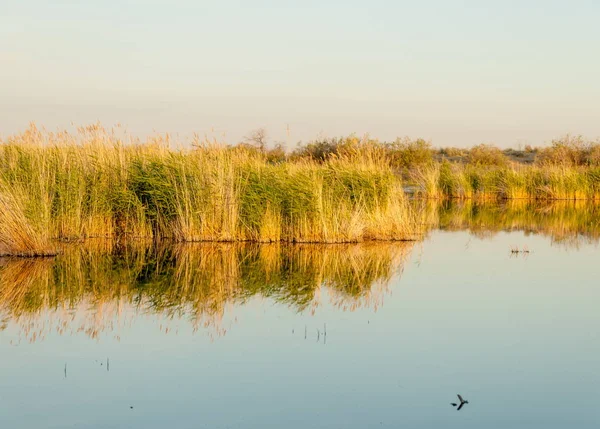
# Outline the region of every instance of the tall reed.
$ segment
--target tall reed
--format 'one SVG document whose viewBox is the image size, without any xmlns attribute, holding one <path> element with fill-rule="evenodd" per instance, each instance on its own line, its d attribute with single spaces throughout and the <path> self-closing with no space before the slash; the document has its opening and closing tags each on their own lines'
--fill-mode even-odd
<svg viewBox="0 0 600 429">
<path fill-rule="evenodd" d="M 411 180 L 417 185 L 417 196 L 428 198 L 447 198 L 489 200 L 498 199 L 559 200 L 581 200 L 600 201 L 600 168 L 595 167 L 515 165 L 499 166 L 465 165 L 445 161 L 438 164 L 417 169 L 411 173 Z"/>
<path fill-rule="evenodd" d="M 93 237 L 173 239 L 177 241 L 352 242 L 377 239 L 396 240 L 414 239 L 421 232 L 417 215 L 411 210 L 402 190 L 402 184 L 378 150 L 347 151 L 344 155 L 319 162 L 304 159 L 274 163 L 269 161 L 265 153 L 245 146 L 228 147 L 211 142 L 202 142 L 191 148 L 176 148 L 168 136 L 156 137 L 144 143 L 121 137 L 98 126 L 79 129 L 77 134 L 42 132 L 33 127 L 25 133 L 0 142 L 0 189 L 6 189 L 17 198 L 18 204 L 13 202 L 24 228 L 52 239 L 77 240 Z M 8 223 L 0 233 L 9 236 L 13 227 Z M 6 240 L 4 247 L 10 252 L 19 249 Z"/>
</svg>

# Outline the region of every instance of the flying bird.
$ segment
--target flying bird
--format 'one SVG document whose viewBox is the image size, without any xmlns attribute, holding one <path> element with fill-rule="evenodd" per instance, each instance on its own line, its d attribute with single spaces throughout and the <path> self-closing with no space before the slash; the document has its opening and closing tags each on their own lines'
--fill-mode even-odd
<svg viewBox="0 0 600 429">
<path fill-rule="evenodd" d="M 457 394 L 458 398 L 460 401 L 460 403 L 459 404 L 455 403 L 451 403 L 451 405 L 455 407 L 458 405 L 457 411 L 461 409 L 464 405 L 470 403 L 466 400 L 464 400 L 460 394 Z"/>
</svg>

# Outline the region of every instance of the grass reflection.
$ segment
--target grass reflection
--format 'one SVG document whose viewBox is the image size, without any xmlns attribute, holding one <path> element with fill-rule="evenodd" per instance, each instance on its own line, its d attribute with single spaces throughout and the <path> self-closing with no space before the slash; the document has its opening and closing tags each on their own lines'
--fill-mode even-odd
<svg viewBox="0 0 600 429">
<path fill-rule="evenodd" d="M 454 231 L 468 229 L 478 237 L 489 237 L 500 231 L 523 231 L 528 234 L 540 234 L 550 237 L 553 243 L 560 243 L 567 246 L 576 246 L 582 242 L 596 242 L 600 237 L 600 205 L 596 203 L 581 201 L 534 202 L 525 200 L 515 200 L 496 203 L 471 201 L 446 200 L 444 201 L 423 203 L 422 209 L 427 211 L 430 224 L 444 230 Z"/>
<path fill-rule="evenodd" d="M 378 307 L 386 293 L 391 277 L 400 269 L 413 244 L 404 242 L 389 244 L 294 245 L 276 244 L 181 244 L 173 246 L 141 245 L 119 245 L 105 241 L 92 241 L 84 246 L 65 246 L 57 258 L 36 260 L 5 259 L 0 262 L 0 311 L 6 320 L 16 321 L 22 328 L 26 338 L 33 342 L 53 330 L 63 333 L 84 332 L 93 338 L 140 313 L 159 314 L 167 318 L 188 317 L 196 329 L 202 326 L 212 326 L 220 333 L 220 322 L 228 305 L 241 304 L 257 296 L 271 299 L 300 311 L 314 311 L 327 294 L 329 302 L 341 309 L 352 310 L 362 306 Z"/>
</svg>

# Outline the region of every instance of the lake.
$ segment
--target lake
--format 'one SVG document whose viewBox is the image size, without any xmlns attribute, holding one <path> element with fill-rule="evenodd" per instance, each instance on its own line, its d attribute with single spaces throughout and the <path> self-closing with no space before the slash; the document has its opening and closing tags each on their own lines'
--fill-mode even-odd
<svg viewBox="0 0 600 429">
<path fill-rule="evenodd" d="M 597 206 L 566 204 L 534 205 L 530 203 L 502 204 L 449 203 L 428 207 L 431 230 L 421 241 L 338 245 L 173 244 L 90 242 L 79 246 L 65 245 L 57 258 L 37 260 L 0 259 L 0 428 L 345 428 L 404 427 L 417 428 L 597 428 L 600 424 L 600 355 L 599 216 Z M 460 393 L 469 402 L 459 411 L 451 405 Z"/>
</svg>

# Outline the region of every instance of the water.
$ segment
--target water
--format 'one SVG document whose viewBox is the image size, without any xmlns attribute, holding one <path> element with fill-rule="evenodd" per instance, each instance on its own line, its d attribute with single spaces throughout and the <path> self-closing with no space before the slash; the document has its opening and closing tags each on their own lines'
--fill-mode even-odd
<svg viewBox="0 0 600 429">
<path fill-rule="evenodd" d="M 65 251 L 58 259 L 38 262 L 0 261 L 2 330 L 0 336 L 0 428 L 354 428 L 393 427 L 430 428 L 597 428 L 600 423 L 600 330 L 598 245 L 591 227 L 569 227 L 564 213 L 553 229 L 535 222 L 536 235 L 520 231 L 502 231 L 517 220 L 505 221 L 483 229 L 479 209 L 451 208 L 452 219 L 420 243 L 334 246 L 247 246 L 221 245 L 115 248 L 102 243 Z M 459 392 L 470 402 L 459 411 L 451 406 Z M 456 210 L 470 212 L 465 221 L 456 222 Z M 530 253 L 511 254 L 510 247 L 528 248 Z"/>
</svg>

